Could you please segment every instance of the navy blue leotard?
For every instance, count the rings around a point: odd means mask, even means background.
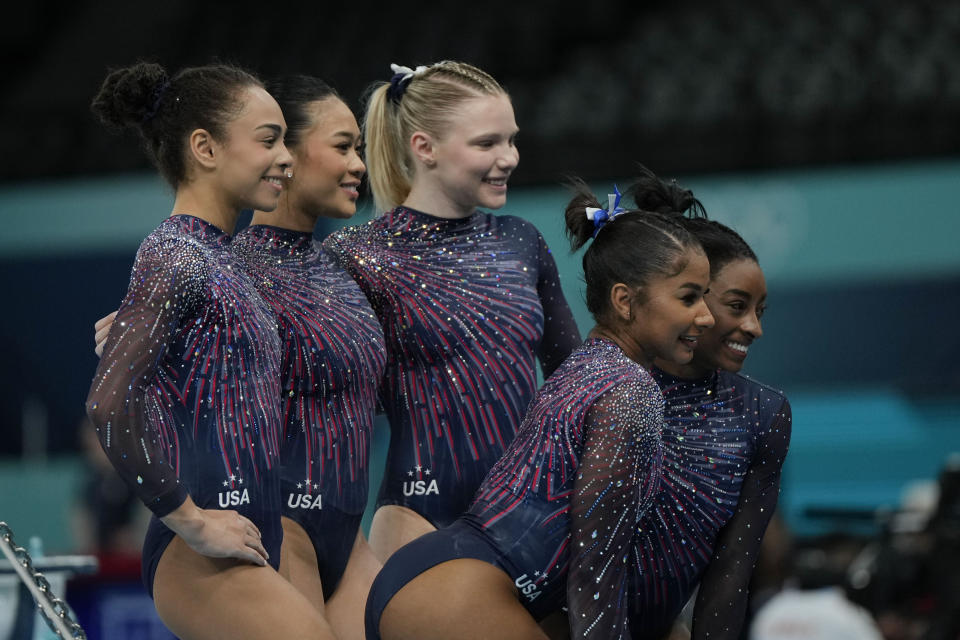
[[[742,375],[719,370],[699,379],[685,381],[655,368],[652,372],[666,397],[663,472],[654,504],[638,524],[633,540],[634,596],[629,599],[629,616],[611,628],[626,637],[658,637],[667,631],[699,583],[692,630],[692,638],[739,638],[746,613],[748,586],[766,527],[778,501],[782,465],[787,453],[792,430],[792,411],[784,393]],[[579,627],[570,621],[576,630],[600,610],[585,610]]]
[[[309,233],[255,224],[238,233],[233,243],[233,254],[252,278],[263,298],[272,306],[278,320],[283,347],[281,371],[283,422],[281,445],[281,491],[284,515],[299,523],[309,535],[316,552],[325,598],[329,598],[340,580],[356,538],[368,496],[370,443],[378,389],[387,356],[379,321],[355,281],[331,260]]]
[[[524,605],[537,620],[545,617],[564,605],[571,549],[571,519],[571,506],[605,497],[618,514],[589,540],[599,544],[632,527],[649,505],[660,474],[663,397],[648,371],[626,357],[617,345],[604,339],[590,339],[573,353],[542,386],[515,439],[489,473],[470,508],[454,525],[429,534],[402,548],[390,558],[374,583],[367,605],[367,637],[378,638],[380,614],[393,595],[410,580],[434,565],[456,558],[481,559],[501,568],[514,581]],[[622,573],[622,562],[614,568]]]
[[[282,538],[278,465],[280,418],[280,342],[274,317],[244,271],[237,268],[230,251],[230,236],[211,224],[191,216],[168,217],[139,247],[127,293],[113,323],[86,403],[103,448],[118,471],[153,513],[143,550],[144,581],[151,594],[156,564],[174,534],[157,519],[175,510],[189,497],[203,509],[235,509],[258,526],[272,565],[277,566]]]
[[[363,289],[381,321],[387,345],[387,366],[381,399],[391,426],[391,441],[378,503],[407,506],[438,527],[450,523],[467,507],[480,482],[514,436],[537,386],[535,359],[539,355],[544,375],[548,377],[579,342],[578,331],[561,289],[554,260],[536,228],[521,219],[478,211],[465,219],[444,219],[399,206],[366,224],[345,229],[330,235],[325,244]]]
[[[376,633],[380,614],[393,595],[416,575],[445,560],[468,557],[484,560],[504,570],[515,582],[521,600],[537,620],[567,604],[572,634],[575,638],[662,638],[699,582],[693,637],[738,637],[744,615],[748,584],[761,539],[777,499],[781,469],[791,431],[789,404],[781,393],[736,374],[717,372],[701,380],[683,381],[655,370],[655,376],[664,386],[665,400],[651,377],[610,342],[592,338],[564,363],[539,393],[514,444],[488,476],[469,511],[455,525],[415,541],[395,554],[378,577],[368,603],[367,634]]]

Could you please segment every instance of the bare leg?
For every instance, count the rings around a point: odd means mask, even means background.
[[[364,623],[365,604],[371,586],[382,565],[373,553],[362,532],[358,532],[353,548],[342,578],[335,591],[327,604],[327,618],[339,640],[365,640]]]
[[[279,570],[280,575],[287,579],[315,608],[321,615],[325,615],[325,606],[322,585],[319,572],[315,549],[308,535],[302,527],[293,520],[286,517],[281,518],[284,535],[281,551]]]
[[[389,557],[404,545],[421,536],[436,530],[426,519],[410,509],[396,505],[385,505],[376,510],[371,523],[369,544],[375,556],[381,563],[385,563]]]
[[[270,567],[255,566],[232,559],[211,558],[195,552],[176,535],[161,557],[154,580],[154,600],[158,612],[165,625],[183,640],[213,640],[224,638],[235,640],[253,640],[262,639],[333,640],[334,636],[329,626],[312,605],[286,580]]]
[[[380,630],[383,640],[444,640],[453,637],[463,640],[549,640],[518,599],[515,587],[507,574],[486,562],[473,559],[457,559],[440,564],[419,575],[401,589],[387,604],[380,621]]]

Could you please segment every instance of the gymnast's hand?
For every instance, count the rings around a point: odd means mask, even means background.
[[[260,566],[266,566],[269,556],[262,544],[260,531],[250,520],[233,510],[201,509],[188,496],[186,501],[178,508],[160,520],[198,553],[210,557],[225,557],[241,559]]]
[[[94,326],[95,332],[95,352],[98,357],[102,355],[103,349],[111,327],[117,315],[117,310],[96,321]]]

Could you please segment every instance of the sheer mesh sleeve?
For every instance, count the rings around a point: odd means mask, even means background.
[[[755,458],[745,477],[735,514],[719,534],[711,562],[702,578],[695,605],[691,638],[696,639],[739,639],[746,612],[749,582],[757,559],[762,538],[778,501],[782,465],[790,442],[792,414],[789,403],[785,398],[768,430],[759,434]]]
[[[147,421],[145,408],[146,394],[180,321],[202,299],[206,266],[202,249],[184,240],[167,240],[149,244],[149,239],[138,252],[127,293],[112,326],[87,399],[87,412],[95,426],[103,449],[120,474],[147,506],[160,518],[178,507],[187,497],[187,490],[179,484],[176,471],[169,461],[169,452],[175,445],[175,434]]]
[[[633,534],[638,520],[649,507],[658,484],[662,462],[662,442],[663,398],[660,390],[650,376],[625,383],[599,399],[588,413],[584,427],[584,447],[571,501],[571,561],[567,589],[570,624],[573,637],[605,640],[630,637],[627,601],[630,569],[629,556]]]
[[[539,253],[538,278],[537,289],[544,315],[544,332],[538,350],[538,354],[544,378],[549,377],[553,372],[582,342],[576,322],[566,300],[561,286],[557,267],[554,259],[544,239],[538,232]]]

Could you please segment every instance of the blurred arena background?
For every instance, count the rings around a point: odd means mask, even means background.
[[[120,303],[138,242],[170,211],[171,194],[147,164],[133,136],[113,137],[92,119],[87,105],[108,69],[146,58],[172,69],[219,59],[249,67],[264,77],[303,72],[326,78],[358,112],[368,83],[389,78],[389,63],[424,64],[446,58],[466,60],[494,74],[511,92],[520,129],[521,160],[504,211],[532,219],[550,243],[583,334],[592,326],[583,302],[578,255],[571,256],[562,237],[563,176],[582,175],[601,193],[628,181],[636,161],[693,189],[711,216],[737,228],[754,247],[767,274],[770,300],[763,339],[752,349],[744,372],[786,391],[794,406],[794,429],[777,522],[755,593],[773,593],[785,584],[804,587],[842,586],[850,599],[868,608],[886,638],[959,638],[960,584],[960,536],[960,168],[960,2],[872,0],[844,4],[822,0],[623,2],[487,2],[444,7],[429,2],[378,3],[120,3],[39,1],[8,7],[0,46],[5,74],[0,100],[0,293],[0,518],[14,527],[20,543],[39,537],[47,554],[98,554],[101,573],[70,582],[68,596],[93,637],[159,637],[135,574],[140,514],[100,467],[83,425],[83,403],[95,366],[92,323]],[[0,595],[0,638],[12,603]],[[382,453],[386,433],[380,428],[376,449]]]

